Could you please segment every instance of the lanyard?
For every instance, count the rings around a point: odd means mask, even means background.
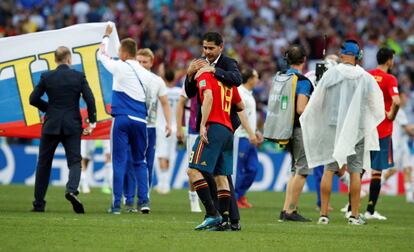
[[[145,97],[146,95],[146,89],[145,89],[143,84],[142,83],[136,71],[131,64],[125,61],[125,63],[127,63],[131,68],[135,74],[144,92]]]

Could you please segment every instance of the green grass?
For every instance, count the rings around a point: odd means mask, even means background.
[[[315,209],[315,195],[306,193],[301,196],[301,211],[305,216],[313,219],[313,223],[278,223],[277,219],[282,204],[284,193],[260,192],[249,193],[249,199],[254,205],[254,209],[241,209],[243,231],[239,232],[221,232],[193,231],[194,227],[202,221],[203,215],[190,213],[186,190],[174,191],[168,195],[152,194],[152,213],[148,215],[123,213],[118,216],[105,214],[111,200],[111,196],[102,194],[97,188],[91,194],[80,196],[84,203],[86,215],[77,215],[73,213],[70,203],[64,199],[64,188],[50,187],[47,197],[46,213],[29,213],[34,188],[23,186],[0,186],[0,251],[277,251],[326,251],[330,250],[347,251],[414,251],[414,205],[406,204],[403,197],[381,197],[378,209],[390,219],[384,222],[371,221],[366,226],[348,226],[339,210],[347,200],[345,195],[333,194],[332,204],[335,209],[331,216],[331,223],[326,226],[316,225],[318,213]]]

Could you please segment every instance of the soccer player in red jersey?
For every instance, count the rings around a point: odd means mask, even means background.
[[[206,210],[206,217],[204,221],[194,229],[201,230],[211,227],[211,230],[223,231],[231,229],[229,222],[229,210],[231,197],[229,183],[227,177],[232,174],[233,168],[233,133],[235,129],[233,129],[230,117],[230,111],[234,104],[240,112],[244,109],[244,105],[236,87],[228,87],[217,80],[211,72],[204,72],[202,67],[196,76],[197,84],[202,105],[202,116],[200,126],[200,134],[197,138],[191,153],[190,153],[188,174],[198,195]],[[217,185],[217,193],[219,206],[217,210],[213,202],[208,183],[206,182],[204,174],[211,174],[215,176],[215,181]]]
[[[379,214],[375,209],[376,204],[381,190],[381,178],[382,170],[394,167],[392,141],[393,121],[397,114],[399,108],[400,102],[397,79],[392,75],[388,73],[392,68],[394,64],[394,51],[388,48],[381,48],[377,54],[377,59],[378,65],[376,69],[368,71],[375,79],[383,92],[386,117],[382,123],[377,128],[379,136],[380,146],[380,151],[371,151],[371,160],[372,176],[370,184],[369,200],[365,217],[368,219],[386,220],[386,217]]]

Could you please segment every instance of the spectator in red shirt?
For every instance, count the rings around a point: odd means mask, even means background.
[[[371,160],[372,176],[370,186],[369,200],[365,217],[368,219],[386,220],[387,218],[378,213],[375,208],[381,189],[381,178],[382,170],[394,167],[392,141],[393,121],[397,114],[399,108],[400,102],[397,79],[392,75],[388,73],[392,68],[394,64],[394,50],[387,48],[381,48],[377,54],[377,59],[378,65],[376,69],[368,71],[375,79],[383,92],[386,117],[382,123],[377,128],[379,136],[380,146],[380,151],[371,151]]]

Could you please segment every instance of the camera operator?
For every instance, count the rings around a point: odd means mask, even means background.
[[[340,61],[339,57],[335,54],[330,54],[325,57],[323,62],[317,63],[315,70],[312,70],[306,73],[305,75],[311,82],[315,88],[317,84],[322,77],[325,72],[330,68],[338,65]],[[319,166],[315,168],[313,173],[314,177],[316,190],[317,194],[317,207],[321,209],[321,205],[320,184],[322,179],[324,168],[324,166]],[[349,186],[349,175],[345,171],[345,169],[341,169],[336,175],[339,177],[340,181]],[[333,210],[329,205],[329,211]]]
[[[374,78],[356,63],[362,58],[362,53],[357,42],[353,40],[347,40],[342,44],[340,56],[341,63],[327,70],[319,82],[309,103],[300,120],[302,126],[304,146],[307,160],[310,167],[314,167],[326,164],[321,185],[322,200],[319,224],[329,224],[328,207],[334,173],[347,164],[350,175],[350,186],[352,214],[347,222],[352,225],[362,225],[366,222],[361,218],[358,211],[360,196],[360,174],[364,166],[369,167],[369,150],[379,150],[378,134],[376,130],[377,125],[383,120],[385,115],[383,110],[384,100],[381,92]]]

